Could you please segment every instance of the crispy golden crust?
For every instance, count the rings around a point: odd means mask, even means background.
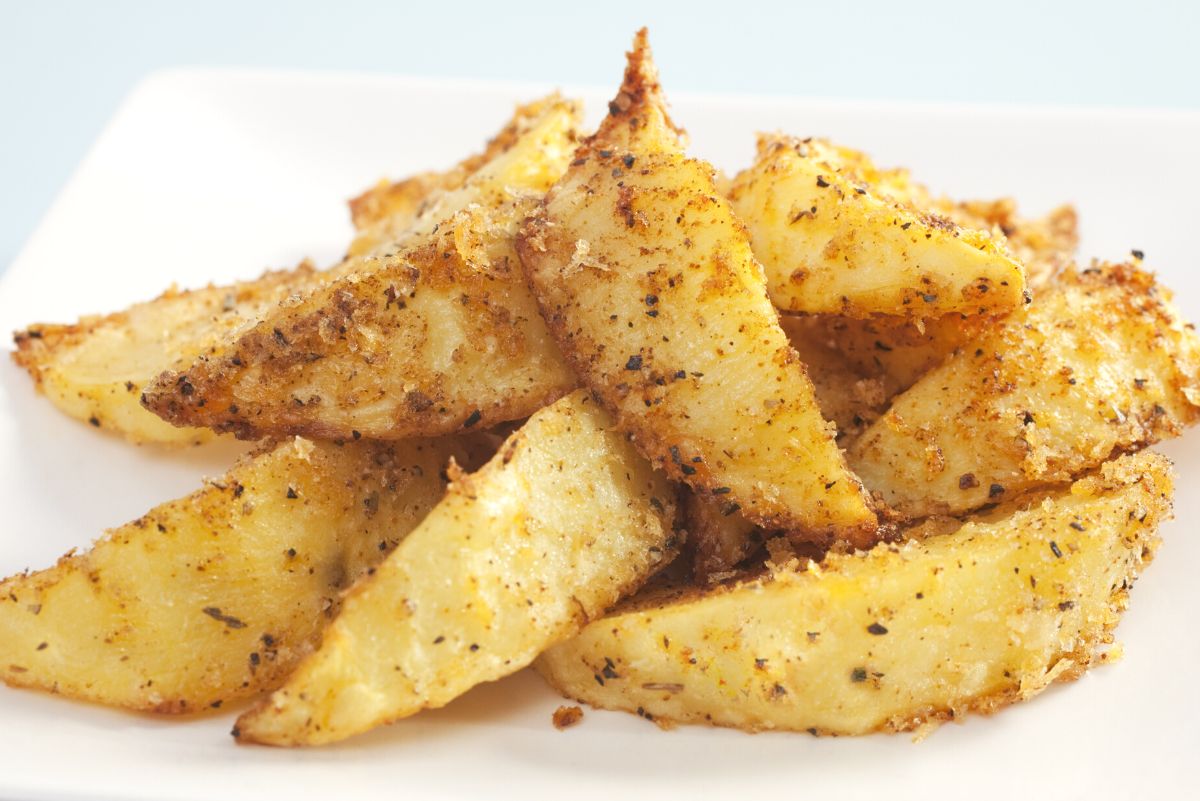
[[[374,186],[349,201],[352,224],[360,231],[368,228],[386,218],[400,216],[416,218],[420,213],[421,205],[431,193],[439,189],[453,189],[462,184],[473,169],[468,171],[464,166],[466,161],[444,173],[429,171],[420,173],[395,181],[382,179]],[[355,253],[352,245],[351,254]]]
[[[577,382],[560,358],[525,283],[512,243],[518,224],[565,167],[574,145],[573,128],[579,109],[573,104],[561,101],[548,105],[537,122],[522,126],[519,141],[489,162],[454,193],[442,196],[401,244],[347,260],[339,269],[339,279],[295,303],[279,308],[247,333],[186,370],[163,374],[144,394],[146,407],[176,425],[205,426],[243,438],[287,434],[346,439],[358,436],[388,439],[445,434],[525,417],[574,388]]]
[[[1038,295],[1033,305],[956,353],[894,400],[892,407],[849,448],[848,459],[869,487],[900,514],[915,518],[933,514],[959,514],[1046,484],[1066,481],[1116,455],[1174,436],[1200,417],[1200,341],[1192,325],[1183,322],[1170,300],[1170,293],[1137,265],[1121,264],[1066,271]]]
[[[481,252],[460,249],[464,236],[492,236],[489,223],[467,218],[445,225],[433,241],[408,251],[381,268],[329,286],[256,326],[230,349],[177,374],[163,375],[145,399],[148,407],[170,421],[205,425],[249,440],[280,431],[319,438],[348,438],[355,435],[389,439],[447,433],[476,426],[485,427],[528,415],[574,388],[575,380],[562,363],[523,284],[507,231],[482,244]],[[513,207],[503,212],[512,222],[523,215]]]
[[[271,271],[251,281],[184,291],[171,289],[157,298],[109,315],[88,316],[73,325],[37,324],[15,334],[14,361],[30,373],[40,391],[65,413],[96,427],[114,431],[137,443],[190,444],[210,440],[213,432],[200,428],[178,428],[167,424],[140,406],[139,399],[144,386],[164,370],[181,368],[198,358],[215,352],[224,340],[239,333],[291,295],[307,291],[327,278],[306,262],[291,270]]]
[[[561,705],[554,712],[552,716],[552,722],[555,728],[561,731],[573,726],[582,721],[584,714],[582,709],[578,706]]]
[[[726,496],[759,524],[807,532],[816,539],[848,538],[865,545],[874,535],[875,517],[857,479],[850,473],[814,400],[813,389],[766,296],[761,269],[751,255],[745,232],[716,190],[709,165],[685,157],[677,130],[665,113],[661,90],[643,33],[636,41],[621,88],[598,132],[579,147],[570,168],[524,227],[517,246],[545,320],[575,372],[596,391],[640,449],[656,466],[702,493]]]
[[[865,554],[831,554],[818,564],[773,565],[768,571],[713,587],[661,586],[640,593],[566,643],[548,649],[535,666],[564,695],[599,707],[632,711],[654,720],[731,726],[748,730],[787,729],[823,735],[907,730],[970,713],[990,713],[1014,701],[1030,698],[1054,682],[1072,679],[1107,656],[1102,650],[1126,606],[1129,587],[1154,554],[1157,525],[1170,516],[1171,479],[1168,461],[1156,454],[1144,453],[1118,459],[1072,487],[1005,507],[944,534],[902,544],[882,544]]]
[[[783,322],[791,340],[810,370],[825,416],[838,423],[839,435],[858,433],[864,422],[871,422],[893,397],[909,388],[925,373],[942,363],[951,354],[996,326],[1004,315],[950,314],[917,322],[901,316],[875,314],[864,319],[825,314],[784,316]],[[1064,204],[1042,218],[1028,219],[1018,216],[1015,203],[1009,199],[958,202],[945,199],[932,200],[922,186],[912,183],[904,170],[873,173],[870,180],[889,187],[888,191],[913,207],[932,209],[966,226],[993,230],[996,236],[1006,236],[1009,246],[1026,268],[1028,287],[1039,292],[1068,264],[1078,244],[1077,217],[1073,207]],[[868,399],[865,403],[854,402],[854,394],[845,392],[849,375],[881,384],[883,398],[881,406]],[[815,351],[804,348],[805,343],[825,346]],[[824,373],[821,366],[832,362]]]

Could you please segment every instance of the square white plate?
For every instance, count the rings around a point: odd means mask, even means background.
[[[1164,448],[1178,462],[1178,521],[1164,527],[1165,546],[1132,595],[1132,608],[1117,633],[1128,649],[1125,660],[1000,714],[944,727],[918,746],[905,735],[842,739],[687,728],[666,733],[630,715],[587,710],[583,724],[560,734],[549,722],[559,699],[529,672],[478,689],[447,707],[331,748],[294,751],[235,746],[228,734],[233,715],[176,721],[122,713],[34,693],[0,688],[0,797],[167,799],[443,797],[687,798],[780,791],[812,798],[865,799],[970,795],[974,798],[1170,798],[1196,785],[1194,759],[1200,745],[1200,640],[1193,617],[1200,609],[1200,538],[1193,537],[1200,514],[1200,433]],[[378,179],[448,164],[475,148],[507,117],[513,102],[539,95],[550,86],[479,85],[358,76],[224,71],[180,71],[156,75],[134,91],[0,285],[0,331],[114,309],[156,294],[174,280],[184,286],[248,276],[311,255],[322,265],[336,259],[351,234],[343,201]],[[829,136],[872,152],[882,164],[905,164],[933,188],[961,197],[1016,196],[1028,213],[1072,200],[1082,213],[1084,255],[1119,258],[1138,247],[1178,295],[1188,317],[1200,320],[1200,279],[1194,271],[1194,188],[1200,184],[1200,114],[911,106],[677,96],[673,110],[693,134],[694,150],[730,172],[750,161],[756,129]],[[46,565],[62,553],[223,471],[238,448],[226,445],[182,453],[135,448],[65,418],[34,393],[28,378],[5,359],[0,364],[0,574]],[[609,92],[583,91],[595,120]]]

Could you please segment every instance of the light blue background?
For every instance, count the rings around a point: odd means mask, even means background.
[[[635,27],[649,24],[656,53],[671,89],[905,100],[1200,108],[1200,3],[1177,0],[1109,2],[993,1],[984,3],[893,1],[757,3],[733,0],[717,3],[607,0],[601,3],[430,2],[190,0],[186,2],[0,0],[0,273],[7,266],[124,95],[142,76],[162,67],[194,65],[261,66],[609,85]]]

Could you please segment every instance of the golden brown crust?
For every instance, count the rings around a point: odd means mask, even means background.
[[[459,187],[466,177],[458,172],[464,165],[458,165],[446,174],[429,171],[416,174],[397,181],[381,180],[374,186],[348,201],[352,223],[356,229],[362,230],[384,219],[398,215],[419,215],[422,202],[435,190]]]
[[[396,255],[371,272],[353,275],[319,290],[299,305],[264,320],[229,348],[183,371],[162,374],[143,398],[148,408],[175,424],[204,426],[248,440],[283,433],[330,439],[360,436],[390,439],[440,435],[525,417],[574,388],[574,379],[559,361],[510,251],[508,236],[468,218],[444,226],[432,240]],[[441,365],[435,356],[445,344],[430,315],[454,314],[458,345]],[[485,241],[463,243],[481,234]]]
[[[584,714],[582,709],[578,706],[561,705],[554,712],[552,716],[552,722],[555,728],[561,731],[577,724],[582,721]]]
[[[138,402],[144,386],[164,369],[177,369],[215,351],[219,345],[292,295],[309,290],[329,277],[305,262],[294,269],[268,272],[254,280],[182,291],[173,288],[154,299],[111,314],[86,316],[73,325],[37,324],[15,334],[14,361],[30,373],[36,385],[60,410],[97,428],[111,430],[132,441],[171,444],[198,443],[211,438],[212,433],[202,429],[176,429],[144,410]]]
[[[1069,265],[1078,246],[1078,216],[1074,207],[1068,204],[1060,205],[1041,218],[1026,218],[1021,216],[1013,199],[954,201],[942,198],[932,202],[938,209],[961,224],[996,230],[1006,238],[1009,246],[1026,267],[1026,283],[1034,292],[1050,283],[1058,272]]]
[[[528,416],[577,384],[549,336],[517,262],[513,239],[520,221],[564,169],[574,147],[578,106],[555,96],[518,110],[511,136],[501,135],[499,150],[457,190],[439,195],[421,219],[397,238],[362,255],[349,257],[333,272],[337,280],[267,316],[249,332],[186,369],[162,374],[143,396],[146,407],[175,425],[203,426],[249,439],[270,435],[299,434],[325,439],[430,437]]]
[[[395,182],[384,180],[349,202],[352,220],[358,234],[348,250],[348,256],[364,255],[398,237],[416,220],[426,214],[432,204],[442,195],[462,188],[471,176],[488,164],[509,151],[548,113],[559,107],[571,104],[557,92],[534,101],[518,106],[510,119],[499,132],[490,139],[483,150],[464,159],[445,172],[423,172]],[[577,133],[570,131],[568,136],[574,140]]]

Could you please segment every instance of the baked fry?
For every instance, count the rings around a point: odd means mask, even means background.
[[[481,463],[488,453],[482,441],[455,440],[333,444],[294,439],[246,456],[226,474],[186,497],[164,503],[136,520],[109,532],[84,553],[71,553],[47,570],[13,576],[0,583],[0,637],[6,665],[0,673],[5,683],[132,709],[171,713],[200,712],[274,688],[318,642],[323,628],[340,607],[342,591],[384,558],[442,497],[446,483],[442,470],[452,458],[467,466]]]
[[[1157,523],[1169,517],[1172,487],[1168,461],[1159,455],[1145,452],[1106,463],[1098,473],[1026,504],[1010,504],[944,535],[898,545],[880,544],[866,554],[830,554],[820,563],[775,565],[765,574],[711,588],[669,587],[646,591],[585,628],[578,636],[546,651],[535,664],[540,673],[564,695],[603,708],[628,710],[661,723],[708,723],[751,730],[786,729],[825,735],[907,730],[972,712],[987,713],[1037,694],[1054,682],[1072,679],[1106,657],[1103,648],[1126,605],[1128,589],[1155,551]]]
[[[573,634],[666,563],[675,550],[673,489],[611,427],[607,416],[584,391],[578,391],[534,415],[481,471],[471,475],[456,473],[447,496],[371,577],[358,584],[344,601],[342,613],[327,630],[321,648],[303,662],[278,692],[239,719],[234,733],[241,741],[281,745],[328,743],[451,701],[474,685],[513,673],[530,663],[547,646]]]
[[[1117,454],[1173,437],[1200,417],[1200,341],[1193,326],[1182,321],[1167,290],[1136,264],[1118,264],[1066,271],[1038,295],[1035,302],[944,362],[895,399],[891,407],[848,449],[848,460],[870,489],[896,511],[913,519],[933,514],[958,514],[1016,496],[1026,490],[1069,480]]]
[[[800,139],[775,135],[760,137],[757,162],[734,179],[729,195],[733,208],[746,223],[754,252],[764,267],[771,299],[781,310],[858,317],[887,314],[922,320],[951,313],[992,315],[1018,308],[1026,301],[1024,271],[1002,239],[985,230],[963,228],[949,219],[895,199],[876,183],[880,173],[864,155],[817,139]]]
[[[577,374],[610,408],[641,451],[658,467],[703,495],[725,495],[756,523],[806,532],[815,539],[844,538],[863,545],[873,538],[877,521],[857,479],[849,472],[815,400],[812,388],[766,296],[761,269],[751,253],[745,233],[714,185],[711,166],[685,157],[678,132],[668,116],[643,31],[630,54],[624,82],[598,132],[581,145],[570,168],[522,230],[518,249],[547,324]]]
[[[205,426],[246,439],[292,434],[331,439],[359,436],[384,439],[440,435],[525,417],[574,388],[576,383],[549,336],[521,272],[512,241],[520,221],[562,171],[570,157],[579,109],[571,102],[556,99],[523,126],[515,142],[475,172],[458,189],[438,194],[394,251],[382,246],[339,267],[341,277],[294,303],[274,310],[252,329],[186,369],[162,374],[145,392],[146,407],[176,425]]]

